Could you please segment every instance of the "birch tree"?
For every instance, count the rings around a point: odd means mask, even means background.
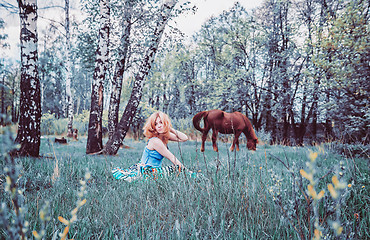
[[[98,45],[96,53],[96,60],[94,73],[93,77],[91,99],[91,105],[89,123],[87,145],[86,149],[86,153],[92,153],[100,151],[103,147],[102,142],[102,125],[103,103],[104,82],[108,66],[109,46],[109,25],[110,11],[109,0],[100,0],[100,15],[101,13],[99,36]]]
[[[104,153],[111,155],[115,155],[117,152],[126,134],[135,115],[141,99],[146,76],[147,76],[150,70],[162,36],[166,25],[171,16],[172,11],[178,1],[179,0],[166,0],[162,5],[159,11],[158,19],[156,25],[153,35],[152,41],[150,42],[143,59],[139,67],[138,73],[135,76],[133,87],[130,98],[126,106],[125,110],[116,130],[113,136],[108,141],[103,150]]]
[[[67,136],[72,138],[73,134],[73,105],[71,88],[72,70],[71,53],[70,32],[69,8],[69,0],[65,0],[65,21],[66,43],[66,99],[67,111],[68,121]]]
[[[133,2],[130,0],[126,0],[124,7],[123,17],[121,25],[123,30],[121,38],[121,45],[119,51],[120,58],[117,62],[115,68],[115,72],[112,81],[112,85],[108,115],[108,124],[109,138],[113,138],[112,137],[116,129],[118,124],[119,114],[119,109],[124,71],[125,71],[129,45],[129,39],[132,25],[131,21],[133,8]]]
[[[21,90],[20,103],[20,111],[18,131],[16,142],[21,144],[20,149],[15,153],[20,156],[28,156],[37,157],[39,156],[40,142],[40,131],[41,111],[40,84],[37,65],[38,57],[37,42],[38,44],[37,25],[37,0],[18,0],[21,30],[20,36],[21,58],[21,81],[20,86]]]

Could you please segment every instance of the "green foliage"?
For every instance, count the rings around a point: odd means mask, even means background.
[[[65,84],[63,76],[64,76],[64,66],[63,64],[64,56],[61,56],[63,39],[59,36],[52,40],[50,38],[48,44],[50,44],[44,51],[40,53],[38,64],[38,68],[39,72],[40,82],[42,86],[42,112],[45,113],[54,114],[58,118],[63,117],[64,96]],[[55,33],[52,29],[50,34]]]
[[[61,135],[65,133],[66,133],[68,120],[64,118],[56,119],[54,114],[50,114],[46,113],[42,115],[41,120],[41,125],[40,127],[41,131],[41,135]]]
[[[67,130],[67,126],[68,120],[67,118],[56,118],[54,114],[52,114],[46,113],[42,115],[41,122],[41,135],[61,135],[66,134]],[[74,126],[78,131],[79,135],[87,135],[89,118],[89,111],[85,110],[82,113],[74,116],[74,120],[73,124]]]
[[[359,0],[354,1],[348,1],[344,8],[334,17],[329,17],[327,25],[324,29],[318,29],[318,34],[321,40],[316,43],[317,52],[314,56],[314,63],[323,71],[325,78],[325,84],[328,89],[327,93],[330,99],[326,107],[338,130],[338,134],[342,141],[349,142],[359,141],[365,143],[369,142],[368,130],[370,122],[369,105],[370,84],[368,78],[370,73],[369,60],[370,45],[369,38],[369,26],[368,17],[369,5],[367,1]]]
[[[74,117],[74,128],[78,129],[79,134],[82,135],[87,135],[90,113],[88,110],[84,110],[82,113],[75,116]]]
[[[7,38],[8,38],[8,34],[4,33],[3,32],[3,31],[5,27],[5,23],[3,18],[0,18],[0,49],[3,49],[9,47],[9,43],[6,42]],[[2,63],[0,63],[0,70],[2,66]]]
[[[19,105],[20,87],[19,89],[20,73],[18,67],[3,61],[0,65],[0,96],[1,94],[0,101],[0,106],[1,110],[0,111],[7,115],[11,117],[12,122],[16,122],[18,113],[17,112],[18,107],[19,109]],[[1,64],[5,63],[5,65]]]
[[[116,238],[215,239],[297,239],[301,236],[295,229],[298,223],[292,221],[292,216],[297,216],[301,224],[308,227],[303,229],[304,237],[314,236],[314,214],[311,205],[306,205],[304,196],[308,194],[307,188],[299,189],[299,180],[305,187],[308,182],[300,177],[299,170],[304,169],[309,173],[305,162],[309,161],[309,149],[266,145],[252,152],[242,148],[240,152],[232,153],[227,151],[230,144],[219,142],[220,153],[214,153],[208,145],[205,154],[199,152],[199,142],[170,143],[169,148],[190,169],[198,172],[197,179],[190,179],[182,175],[162,179],[129,183],[115,180],[111,175],[111,168],[117,166],[129,166],[139,161],[145,142],[125,140],[130,149],[120,149],[117,156],[95,156],[85,155],[85,138],[67,145],[54,145],[52,139],[43,138],[41,148],[41,153],[45,159],[24,158],[16,160],[22,173],[17,182],[23,183],[27,209],[24,218],[30,223],[26,234],[29,239],[33,231],[45,230],[45,238],[51,239],[55,232],[60,233],[65,225],[57,220],[61,216],[66,219],[72,218],[71,210],[76,206],[78,188],[85,175],[85,168],[90,169],[91,177],[86,183],[86,204],[78,210],[77,219],[69,229],[67,237],[76,239],[89,238],[112,239]],[[321,178],[316,183],[317,189],[323,189],[332,181],[333,171],[342,175],[340,181],[351,183],[350,187],[346,186],[340,207],[340,227],[344,227],[337,239],[365,239],[369,237],[369,204],[366,199],[369,195],[369,166],[356,158],[346,161],[332,150],[312,148],[312,153],[319,152],[314,169],[316,177]],[[330,213],[335,207],[328,191],[317,206],[323,234],[331,239],[335,236],[331,227],[337,216]],[[353,166],[354,161],[361,170],[357,179],[352,179],[347,171]],[[42,222],[40,211],[47,212],[51,220]],[[1,195],[1,201],[7,203],[11,212],[12,207],[6,195]],[[42,207],[48,202],[48,212]],[[340,167],[341,173],[335,171],[335,167]],[[307,221],[307,215],[312,217]],[[299,204],[295,205],[295,198]]]

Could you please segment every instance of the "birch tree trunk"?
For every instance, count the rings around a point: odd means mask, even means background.
[[[21,144],[21,148],[15,153],[19,156],[26,156],[39,157],[40,141],[41,104],[40,91],[40,84],[37,65],[38,57],[37,44],[38,40],[37,29],[37,0],[18,0],[20,20],[21,30],[20,36],[21,54],[21,80],[20,87],[21,91],[20,100],[20,109],[18,133],[15,141]]]
[[[1,88],[1,115],[3,116],[0,116],[0,125],[3,126],[4,126],[6,121],[5,120],[6,111],[5,110],[5,100],[4,102],[5,98],[5,73],[2,78],[2,85],[0,86]]]
[[[91,153],[98,152],[103,148],[102,143],[102,126],[103,104],[104,82],[109,61],[108,57],[109,53],[109,23],[110,13],[109,0],[100,0],[100,11],[101,15],[98,48],[97,46],[95,68],[93,77],[91,99],[91,105],[89,123],[86,151],[87,154]]]
[[[11,98],[12,106],[11,112],[12,120],[10,120],[14,123],[18,122],[18,113],[19,111],[17,107],[16,100],[16,92],[20,90],[16,90],[16,82],[15,77],[12,82],[11,80],[11,90],[14,94],[13,93]]]
[[[108,114],[108,125],[109,139],[111,138],[116,130],[118,123],[119,113],[119,109],[121,94],[123,79],[123,74],[125,70],[125,65],[127,60],[127,56],[129,44],[129,38],[131,30],[131,26],[132,10],[133,6],[131,1],[126,1],[124,8],[124,16],[122,20],[122,27],[123,31],[121,39],[121,43],[120,52],[121,59],[116,63],[115,72],[112,81],[112,88],[111,92],[109,109]]]
[[[117,153],[120,146],[132,122],[132,120],[136,113],[137,108],[140,102],[142,95],[143,87],[145,82],[145,78],[148,74],[151,68],[160,41],[166,25],[171,15],[172,10],[176,4],[178,0],[167,0],[162,6],[159,12],[159,17],[153,36],[153,38],[144,56],[144,58],[139,68],[139,71],[135,77],[134,85],[132,91],[130,98],[127,104],[123,115],[112,138],[109,139],[103,150],[103,152],[110,155],[114,155]]]
[[[72,137],[73,135],[73,105],[71,87],[72,72],[71,53],[70,32],[69,10],[69,0],[65,0],[65,20],[66,42],[66,102],[67,110],[68,122],[67,133],[67,137]]]

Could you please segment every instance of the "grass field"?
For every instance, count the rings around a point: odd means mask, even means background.
[[[125,144],[131,148],[120,149],[117,156],[85,155],[86,138],[71,142],[67,145],[55,145],[53,135],[42,138],[41,151],[42,159],[27,158],[15,159],[19,167],[15,185],[11,185],[7,172],[13,167],[7,163],[3,155],[1,159],[1,199],[2,205],[0,238],[11,238],[11,234],[22,226],[27,238],[59,239],[64,231],[69,239],[249,239],[342,239],[370,239],[369,157],[341,156],[335,146],[329,144],[318,147],[307,148],[261,145],[255,152],[247,151],[244,144],[239,152],[228,152],[229,144],[219,142],[219,153],[213,152],[211,144],[207,142],[204,154],[200,152],[200,143],[193,141],[182,143],[169,143],[169,149],[190,169],[199,173],[195,180],[182,174],[161,179],[140,181],[132,183],[114,180],[111,173],[112,166],[128,167],[140,160],[145,143],[125,139]],[[21,190],[22,194],[10,191],[15,188]],[[22,211],[16,216],[18,203]],[[167,159],[165,165],[170,163]]]

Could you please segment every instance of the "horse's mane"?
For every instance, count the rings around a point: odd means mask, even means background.
[[[201,112],[200,112],[193,117],[193,124],[196,130],[197,129],[199,131],[203,132],[206,128],[206,126],[204,126],[204,128],[201,128],[199,122],[200,124],[201,119],[207,116],[208,115],[208,111],[203,111]],[[206,125],[206,121],[204,121],[205,125]]]

